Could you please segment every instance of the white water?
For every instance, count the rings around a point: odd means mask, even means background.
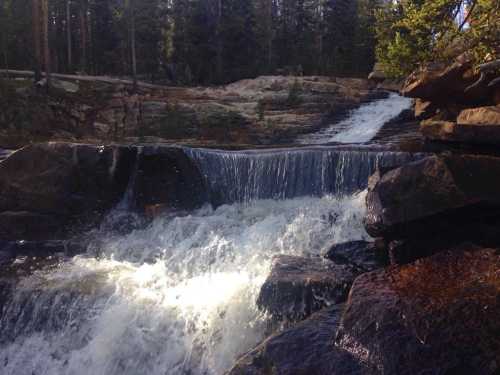
[[[349,117],[318,132],[304,135],[298,139],[298,143],[305,144],[349,143],[364,143],[373,139],[384,124],[395,118],[405,110],[410,108],[412,103],[411,99],[403,97],[392,92],[387,99],[377,100],[361,106],[352,112]]]
[[[135,231],[125,236],[104,234],[86,256],[79,256],[61,264],[55,269],[38,271],[32,276],[21,281],[0,322],[0,373],[4,375],[31,375],[214,374],[220,374],[230,367],[236,358],[259,342],[263,337],[265,318],[254,306],[260,288],[269,272],[272,257],[277,254],[320,254],[334,243],[369,238],[363,229],[364,193],[348,197],[299,198],[287,200],[261,200],[246,204],[224,205],[215,210],[208,208],[198,210],[185,217],[165,217],[156,219],[147,229]]]

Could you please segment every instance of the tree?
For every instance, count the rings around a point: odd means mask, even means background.
[[[43,46],[44,64],[45,69],[46,85],[47,89],[49,89],[51,85],[51,62],[50,55],[49,32],[49,5],[48,0],[42,0],[41,13],[42,26],[43,34],[42,42]]]
[[[388,4],[377,12],[377,58],[383,65],[390,76],[402,77],[416,68],[419,64],[429,61],[447,61],[455,57],[458,53],[467,51],[474,55],[476,62],[481,63],[487,55],[494,57],[498,55],[498,42],[500,34],[500,24],[498,17],[500,10],[500,2],[496,0],[409,0],[401,2]],[[463,9],[468,9],[468,15],[460,22],[458,16]]]
[[[133,84],[133,90],[136,91],[137,89],[137,71],[136,48],[136,34],[135,13],[134,0],[125,0],[125,6],[127,13],[128,27],[130,46],[130,53],[132,66]]]
[[[67,0],[66,3],[66,25],[67,47],[67,69],[69,73],[72,69],[72,38],[71,17],[71,0]]]
[[[35,83],[41,80],[41,44],[41,32],[40,27],[41,23],[40,12],[41,11],[40,2],[42,0],[32,0],[32,21],[34,52],[34,75]]]

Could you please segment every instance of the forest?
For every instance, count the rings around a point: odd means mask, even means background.
[[[219,84],[260,75],[280,73],[363,76],[373,67],[375,46],[374,39],[375,10],[383,1],[363,0],[358,1],[342,0],[329,1],[321,0],[106,0],[60,0],[22,1],[2,0],[0,8],[2,57],[0,67],[7,69],[33,69],[38,61],[50,60],[50,71],[62,73],[84,73],[98,75],[130,76],[135,71],[141,80],[177,84]],[[48,55],[41,58],[43,47],[30,48],[37,39],[40,44],[47,43]]]

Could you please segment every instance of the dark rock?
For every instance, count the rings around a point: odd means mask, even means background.
[[[122,201],[130,184],[132,190],[130,199],[141,213],[148,206],[160,205],[168,209],[192,209],[198,207],[205,201],[203,184],[200,173],[181,148],[175,147],[146,146],[142,148],[123,146],[102,146],[62,143],[49,143],[29,146],[13,154],[0,164],[0,240],[47,240],[64,238],[98,224],[106,213]]]
[[[121,199],[126,188],[136,151],[127,147],[113,146],[100,146],[58,143],[49,143],[29,146],[13,154],[0,164],[0,212],[12,211],[16,212],[23,211],[33,215],[41,215],[52,216],[55,221],[63,223],[65,228],[52,228],[58,230],[47,230],[45,240],[55,237],[68,226],[83,222],[94,222]],[[40,220],[38,224],[33,222],[33,233],[43,232],[48,227]],[[33,239],[39,239],[38,235]]]
[[[4,212],[0,212],[0,239],[7,240],[38,240],[47,238],[47,236],[56,236],[63,232],[63,227],[62,220],[56,216],[23,211],[6,211]]]
[[[29,241],[0,241],[0,265],[8,263],[14,258],[19,256],[23,256],[43,258],[52,256],[55,254],[62,254],[68,256],[73,256],[85,252],[87,246],[86,241],[70,240]]]
[[[474,251],[467,249],[455,249],[418,261],[411,265],[390,268],[365,274],[356,279],[351,291],[336,340],[336,347],[349,352],[359,361],[369,364],[387,375],[440,374],[498,374],[500,362],[500,319],[500,256],[498,250],[482,249]]]
[[[265,374],[288,375],[323,375],[327,374],[334,375],[357,375],[373,373],[359,361],[354,358],[350,353],[335,348],[333,344],[343,306],[338,305],[316,313],[306,320],[289,329],[268,338],[261,344],[238,360],[234,367],[229,371],[229,375],[256,375]]]
[[[381,267],[383,263],[379,255],[380,255],[375,243],[364,241],[353,241],[348,243],[337,244],[331,247],[329,251],[325,254],[325,258],[330,260],[339,265],[349,265],[361,272],[369,272]]]
[[[459,223],[468,224],[478,221],[484,222],[498,219],[500,199],[500,158],[481,155],[442,155],[427,158],[384,173],[380,171],[370,178],[365,221],[366,228],[373,237],[404,238],[417,233],[432,238],[428,230],[434,228],[438,234],[441,227],[451,229]]]
[[[134,188],[134,200],[136,207],[142,211],[154,206],[163,208],[161,210],[172,209],[192,210],[199,207],[207,201],[206,193],[203,180],[200,171],[191,160],[187,157],[182,148],[155,146],[144,146],[139,158],[139,163]]]
[[[353,266],[337,264],[321,258],[310,258],[291,256],[276,256],[271,273],[262,287],[257,302],[258,306],[272,315],[276,321],[298,321],[325,307],[345,301],[351,285],[358,273]]]

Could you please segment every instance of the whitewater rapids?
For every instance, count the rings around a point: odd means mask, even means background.
[[[94,235],[95,239],[86,254],[63,261],[55,267],[40,270],[21,280],[9,302],[5,305],[0,326],[0,373],[4,375],[52,375],[221,374],[231,366],[238,357],[263,339],[267,317],[259,312],[255,303],[259,290],[270,270],[272,256],[277,254],[306,255],[323,254],[332,244],[352,240],[369,239],[362,225],[365,192],[339,198],[325,196],[321,198],[306,197],[283,200],[258,200],[248,203],[236,203],[215,208],[205,207],[184,216],[158,218],[145,229],[135,230],[125,236],[104,230]]]

